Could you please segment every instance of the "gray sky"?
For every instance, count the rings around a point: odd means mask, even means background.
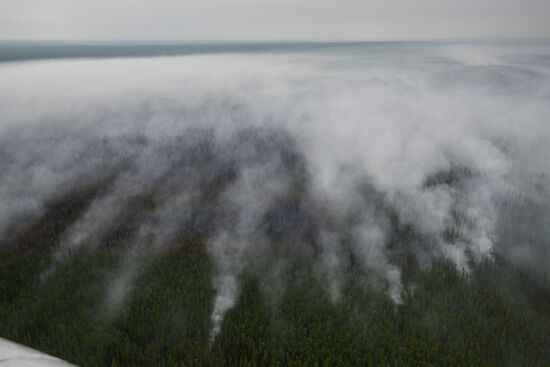
[[[358,40],[397,39],[486,38],[550,38],[550,0],[293,0],[58,0],[0,0],[0,39],[27,39],[162,40],[238,39],[245,40],[278,39],[301,40],[329,40],[352,39]]]

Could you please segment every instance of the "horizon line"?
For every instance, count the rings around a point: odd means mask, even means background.
[[[42,39],[38,38],[4,39],[0,38],[0,43],[45,43],[53,44],[57,43],[62,44],[161,44],[190,44],[213,43],[287,43],[335,44],[339,43],[344,44],[375,43],[428,43],[453,42],[550,42],[550,37],[442,37],[440,38],[419,38],[401,39],[397,38],[361,39],[355,39],[351,38],[347,39],[288,39],[284,38],[278,39],[205,39],[133,39],[109,39],[75,38],[58,38]]]

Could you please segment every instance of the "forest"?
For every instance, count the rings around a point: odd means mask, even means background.
[[[19,246],[4,246],[0,259],[0,329],[2,336],[82,366],[486,366],[550,366],[550,284],[544,274],[522,270],[500,257],[482,262],[469,273],[461,272],[451,262],[437,261],[428,268],[421,268],[412,260],[404,273],[406,288],[402,303],[397,304],[385,294],[365,286],[366,273],[359,267],[352,267],[345,275],[341,300],[333,301],[322,286],[311,263],[300,257],[291,260],[284,278],[286,286],[283,290],[253,273],[243,273],[241,281],[242,289],[236,306],[227,313],[219,335],[212,343],[209,338],[214,291],[211,280],[214,265],[210,257],[202,251],[200,242],[185,238],[189,243],[148,263],[148,270],[138,277],[129,296],[120,307],[113,309],[105,300],[106,279],[116,273],[122,258],[115,248],[105,249],[80,254],[61,264],[54,274],[43,277],[52,259],[49,249],[67,224],[81,208],[87,195],[81,193],[77,201],[68,197],[60,204],[51,207],[47,215],[12,240]]]

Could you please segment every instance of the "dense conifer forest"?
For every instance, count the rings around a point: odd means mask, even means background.
[[[468,277],[460,274],[449,264],[437,264],[427,271],[417,271],[410,275],[417,286],[399,306],[385,296],[365,291],[354,281],[355,274],[349,274],[343,299],[334,304],[312,279],[305,277],[296,278],[289,289],[276,300],[253,276],[244,280],[244,288],[237,307],[228,313],[219,336],[211,346],[208,339],[212,296],[209,274],[211,266],[207,258],[198,255],[168,257],[158,260],[139,281],[132,296],[120,311],[108,310],[102,302],[102,280],[118,261],[113,256],[86,256],[75,259],[44,284],[37,279],[46,258],[40,255],[12,255],[2,257],[1,276],[0,329],[5,337],[83,366],[412,366],[548,366],[550,362],[550,291],[547,285],[538,285],[504,263],[485,263]]]
[[[550,366],[550,287],[544,274],[521,271],[502,259],[488,260],[479,265],[470,274],[460,273],[452,263],[438,262],[423,270],[411,262],[404,274],[406,290],[401,304],[396,304],[386,295],[364,286],[367,275],[358,268],[347,273],[341,297],[337,302],[330,298],[307,261],[297,258],[284,276],[285,289],[251,274],[242,275],[242,291],[236,307],[228,312],[220,333],[212,344],[209,339],[210,317],[214,292],[211,282],[212,262],[197,244],[180,247],[179,251],[157,258],[134,284],[130,296],[114,309],[105,299],[106,285],[121,263],[117,252],[104,250],[80,255],[61,265],[53,275],[44,277],[44,271],[52,261],[48,251],[48,238],[55,238],[63,223],[59,216],[69,218],[79,206],[68,199],[63,207],[54,207],[54,212],[20,236],[18,241],[30,241],[18,247],[5,247],[0,259],[0,328],[2,336],[83,366],[435,366]]]

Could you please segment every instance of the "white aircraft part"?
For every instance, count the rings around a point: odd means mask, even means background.
[[[0,337],[0,367],[68,367],[75,366],[60,359],[35,350],[4,339]]]

